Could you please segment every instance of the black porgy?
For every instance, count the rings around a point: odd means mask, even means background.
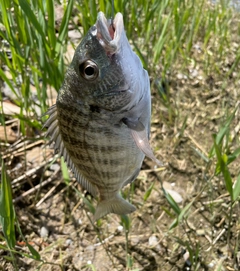
[[[136,207],[121,197],[120,190],[126,185],[134,181],[140,170],[145,155],[154,160],[157,164],[162,165],[154,156],[149,144],[151,106],[150,85],[147,71],[143,69],[140,59],[132,50],[125,33],[122,14],[117,13],[112,23],[100,11],[95,25],[91,27],[86,35],[76,49],[73,59],[67,71],[55,105],[51,107],[47,113],[49,117],[45,125],[48,129],[47,133],[55,143],[55,147],[64,158],[69,168],[71,168],[80,184],[90,193],[99,200],[94,217],[94,221],[109,213],[124,214],[133,212]]]

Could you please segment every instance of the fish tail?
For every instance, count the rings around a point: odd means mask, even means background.
[[[100,201],[98,205],[97,206],[93,219],[94,222],[104,216],[109,213],[113,213],[121,215],[130,213],[136,210],[135,206],[134,206],[130,203],[121,197],[120,194],[117,194],[114,198],[106,200]]]

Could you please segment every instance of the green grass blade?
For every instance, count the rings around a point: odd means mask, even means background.
[[[226,136],[229,130],[230,125],[232,122],[235,116],[235,114],[237,110],[237,108],[235,108],[235,109],[231,115],[227,118],[225,125],[221,128],[217,134],[215,139],[215,143],[218,145],[222,143],[224,136]],[[216,151],[215,146],[213,146],[209,154],[210,159],[212,156],[213,158],[215,151],[214,153],[215,149]]]
[[[240,175],[239,173],[236,183],[234,184],[233,191],[233,199],[234,201],[237,200],[238,196],[239,198],[240,192]]]
[[[2,225],[2,230],[9,248],[12,249],[14,248],[16,243],[15,232],[15,225],[14,227],[15,219],[15,213],[13,204],[12,200],[12,196],[11,185],[8,177],[6,171],[5,166],[3,160],[2,163],[1,181],[0,200],[0,222]]]
[[[59,32],[58,42],[56,46],[57,46],[55,50],[57,51],[55,52],[59,52],[60,48],[62,45],[63,39],[64,41],[68,32],[68,23],[70,19],[73,7],[74,0],[69,0],[67,7],[65,11],[64,16],[61,23],[60,27]]]
[[[12,83],[7,77],[3,70],[1,68],[0,71],[0,76],[5,82],[9,87],[11,89],[12,93],[14,93],[16,96],[16,98],[19,98],[19,96],[17,92],[16,92]]]
[[[95,214],[95,208],[89,199],[88,201],[88,197],[87,199],[83,194],[78,191],[78,189],[76,189],[73,185],[72,187],[79,196],[83,201],[84,203],[92,214]]]
[[[97,19],[97,8],[96,1],[90,1],[90,13],[92,16],[93,19],[94,17],[93,21],[96,17]]]
[[[131,221],[128,215],[121,215],[121,220],[122,224],[126,231],[129,231],[130,230],[131,222]]]
[[[143,199],[145,203],[149,197],[150,196],[153,189],[155,183],[153,181],[150,186],[145,193]]]
[[[64,159],[65,158],[61,157],[61,165],[62,175],[64,180],[67,185],[69,185],[70,179],[69,173],[66,163],[65,164]]]
[[[218,139],[214,138],[214,146],[218,162],[221,171],[223,175],[227,191],[228,191],[230,195],[232,200],[233,200],[233,194],[232,183],[232,179],[229,171],[227,165],[227,155],[225,154],[222,155],[221,150],[219,146],[216,141]]]
[[[239,156],[240,154],[240,147],[236,149],[232,154],[228,155],[228,159],[227,164],[229,164],[236,160]]]
[[[162,187],[164,195],[171,207],[177,215],[180,215],[181,211],[181,208],[179,206],[168,192],[163,188]]]
[[[158,41],[157,41],[155,46],[154,49],[154,53],[155,51],[153,58],[153,62],[155,63],[159,61],[159,58],[163,49],[164,44],[165,44],[167,39],[166,34],[169,23],[170,22],[171,14],[169,14],[166,19],[164,23],[164,25],[161,31],[161,35],[159,37]]]
[[[92,271],[97,271],[94,266],[93,264],[88,264],[87,267],[91,268]]]
[[[56,40],[55,25],[55,17],[54,6],[54,2],[52,0],[48,0],[46,1],[47,7],[48,18],[47,29],[48,35],[51,47],[54,48],[55,48],[56,44]]]
[[[187,213],[192,205],[194,201],[193,199],[192,201],[183,208],[177,217],[171,224],[169,228],[169,230],[170,230],[176,227],[179,223],[180,222],[184,219],[183,218],[187,216]]]
[[[29,4],[26,0],[19,0],[19,3],[26,16],[27,16],[29,20],[33,25],[34,27],[37,31],[42,37],[45,41],[45,35],[40,24],[39,23],[38,19],[37,18],[33,12]]]
[[[36,260],[41,260],[41,257],[39,253],[35,250],[33,246],[29,244],[27,240],[25,238],[22,232],[18,221],[16,219],[16,222],[17,228],[21,236],[26,243],[28,248],[32,255],[25,255],[28,257],[32,258]]]

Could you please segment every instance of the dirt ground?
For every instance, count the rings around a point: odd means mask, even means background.
[[[187,66],[184,72],[178,73],[178,63],[163,86],[156,88],[156,78],[151,77],[152,89],[152,115],[151,144],[157,157],[165,164],[166,168],[156,168],[152,162],[146,158],[139,175],[132,186],[127,186],[124,194],[130,197],[137,210],[129,216],[131,222],[130,229],[126,232],[119,216],[111,214],[103,218],[96,227],[91,222],[91,214],[83,199],[82,194],[90,200],[90,196],[84,191],[72,176],[70,182],[63,180],[60,164],[60,159],[56,157],[41,135],[35,138],[13,140],[2,153],[7,165],[12,182],[14,202],[17,217],[23,234],[28,242],[39,252],[44,263],[22,256],[16,256],[19,270],[24,271],[42,270],[46,271],[61,270],[105,270],[174,270],[240,270],[239,225],[239,202],[234,204],[231,223],[229,223],[230,201],[222,176],[214,177],[215,159],[205,161],[213,144],[212,134],[217,133],[232,110],[238,106],[235,118],[231,126],[231,150],[237,149],[240,139],[240,82],[238,74],[232,74],[227,86],[223,87],[222,75],[206,74],[201,59],[201,43],[192,50],[192,55],[198,64]],[[169,229],[176,216],[163,194],[162,184],[182,208],[192,203],[185,218],[180,221],[177,227]],[[0,250],[0,270],[13,270],[12,264],[8,262],[7,251]],[[29,253],[25,240],[18,234],[16,250]],[[234,181],[239,173],[239,158],[230,165],[231,175]],[[235,52],[231,52],[228,61],[219,65],[224,73],[224,69],[228,69]],[[154,187],[148,199],[144,200],[147,191],[154,182]],[[167,98],[165,103],[158,92],[166,92]],[[97,201],[91,200],[95,207]]]

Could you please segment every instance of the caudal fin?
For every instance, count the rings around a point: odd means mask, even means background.
[[[130,203],[122,198],[118,193],[115,197],[109,200],[100,201],[98,205],[97,206],[93,219],[94,222],[104,216],[109,213],[113,213],[121,215],[130,213],[136,210],[135,206],[134,206]]]

